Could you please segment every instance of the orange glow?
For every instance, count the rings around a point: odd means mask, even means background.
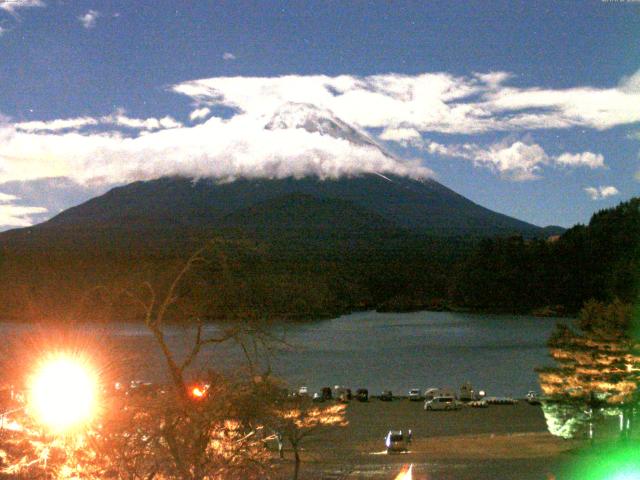
[[[412,464],[408,466],[404,466],[401,471],[395,478],[395,480],[412,480]]]
[[[42,362],[30,380],[28,405],[29,411],[42,423],[49,427],[53,432],[60,433],[68,431],[81,426],[91,421],[95,417],[98,387],[97,377],[86,361],[79,358],[65,355],[59,355]]]
[[[191,391],[191,395],[195,398],[200,399],[205,397],[208,389],[207,386],[194,386]]]

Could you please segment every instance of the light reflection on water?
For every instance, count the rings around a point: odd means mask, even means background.
[[[323,386],[344,385],[353,388],[366,387],[375,395],[383,389],[391,389],[397,394],[406,394],[409,388],[426,388],[432,386],[458,387],[467,379],[478,389],[484,389],[488,395],[512,395],[521,397],[529,390],[538,390],[537,378],[533,368],[550,363],[545,342],[558,319],[528,317],[437,312],[390,313],[360,312],[330,320],[274,327],[274,333],[284,339],[290,347],[277,346],[272,363],[274,373],[284,378],[293,389],[305,384],[312,392]],[[159,350],[143,324],[119,324],[83,327],[96,335],[116,336],[127,347],[139,371],[140,380],[162,381],[165,370]],[[237,346],[228,345],[206,349],[195,369],[202,371],[208,368],[227,370],[234,369],[243,358]],[[167,340],[177,352],[184,353],[189,348],[192,330],[173,326],[167,328]],[[29,330],[28,326],[0,323],[0,336]],[[212,325],[204,329],[209,333],[216,333],[217,327]]]

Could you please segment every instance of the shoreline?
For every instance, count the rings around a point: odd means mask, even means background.
[[[577,318],[575,313],[565,312],[560,313],[552,309],[548,311],[546,306],[529,311],[517,311],[494,309],[475,309],[463,307],[448,306],[441,308],[412,308],[389,310],[384,308],[358,309],[350,309],[323,314],[311,317],[302,317],[275,319],[265,319],[265,325],[275,326],[293,324],[300,325],[331,320],[346,316],[362,313],[397,314],[424,313],[454,313],[474,315],[510,316],[541,318],[573,319]],[[107,322],[101,321],[67,321],[63,322],[49,321],[36,322],[21,320],[15,317],[0,317],[0,324],[44,326],[76,326],[80,325],[95,326],[107,326],[117,324],[145,325],[144,319],[138,318],[112,320]],[[222,319],[205,318],[204,325],[229,324],[235,323]],[[172,327],[187,326],[184,322],[166,321],[165,324]]]

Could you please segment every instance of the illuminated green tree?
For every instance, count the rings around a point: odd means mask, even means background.
[[[580,430],[588,429],[589,438],[593,439],[594,425],[598,417],[605,415],[620,415],[620,437],[627,438],[632,428],[634,408],[637,402],[640,382],[640,343],[632,334],[633,316],[631,307],[617,300],[608,305],[593,301],[587,302],[581,312],[576,330],[566,325],[558,325],[548,343],[551,356],[556,361],[557,367],[538,369],[541,387],[547,398],[543,407],[551,433],[566,437],[575,437]]]

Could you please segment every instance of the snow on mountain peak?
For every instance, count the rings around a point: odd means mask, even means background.
[[[284,105],[274,114],[265,126],[266,130],[289,129],[303,129],[309,132],[346,140],[356,145],[373,147],[379,149],[387,156],[388,155],[369,135],[355,127],[345,122],[336,116],[329,110],[320,108],[312,104],[304,103],[295,103],[291,102]]]

